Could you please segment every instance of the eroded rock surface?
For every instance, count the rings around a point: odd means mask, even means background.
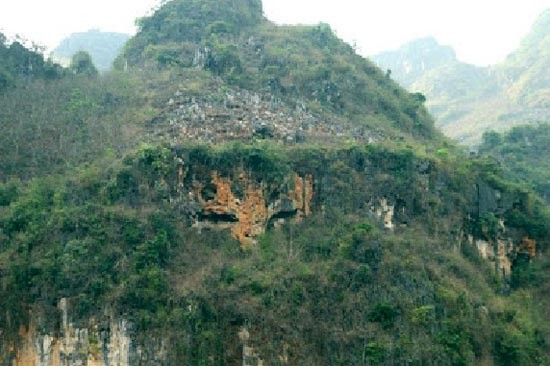
[[[349,139],[371,143],[384,139],[381,134],[365,127],[351,125],[349,121],[329,119],[309,111],[303,102],[296,101],[294,108],[272,95],[255,93],[245,90],[226,90],[223,94],[200,97],[189,97],[178,91],[165,103],[163,112],[151,122],[150,126],[154,134],[165,138],[172,142],[190,141],[219,142],[236,140],[271,139],[285,143],[300,143],[310,139],[318,140]]]
[[[61,299],[58,305],[61,315],[61,327],[59,335],[42,333],[33,322],[27,327],[21,327],[19,333],[19,343],[10,346],[11,352],[11,360],[7,365],[14,366],[128,366],[132,364],[131,360],[139,358],[139,348],[133,347],[128,322],[124,319],[111,317],[106,327],[99,328],[97,320],[91,319],[88,327],[77,327],[70,321],[68,299]]]
[[[294,175],[293,183],[294,187],[287,192],[280,194],[275,200],[267,201],[265,191],[262,183],[252,182],[244,173],[240,175],[238,184],[245,191],[239,196],[233,192],[232,183],[229,179],[220,177],[217,172],[212,172],[211,183],[207,185],[195,183],[194,194],[202,207],[201,216],[202,225],[211,225],[230,228],[232,236],[241,243],[241,247],[246,247],[254,243],[256,237],[264,232],[269,224],[281,219],[287,218],[300,219],[311,214],[311,202],[314,195],[313,178],[310,174],[302,177],[297,174]]]

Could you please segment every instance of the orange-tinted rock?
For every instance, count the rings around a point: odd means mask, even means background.
[[[304,193],[304,206],[303,211],[305,215],[306,216],[312,215],[311,214],[311,203],[313,199],[314,191],[313,181],[313,177],[311,174],[307,174],[305,178]]]
[[[33,335],[33,331],[22,326],[19,331],[19,335],[21,340],[21,344],[17,350],[16,355],[15,362],[15,366],[34,366],[38,357],[35,350],[33,346],[33,341],[32,337]]]
[[[531,239],[528,237],[524,237],[522,241],[518,247],[518,251],[523,252],[528,252],[532,260],[536,257],[536,244],[535,240]]]
[[[218,177],[217,172],[212,172],[212,182],[216,189],[216,194],[214,199],[209,201],[204,202],[204,212],[207,214],[215,214],[220,215],[233,213],[237,213],[239,206],[239,201],[233,194],[231,188],[231,183],[226,179]],[[196,195],[202,200],[200,192]]]
[[[232,234],[234,238],[240,241],[241,245],[246,246],[253,242],[253,238],[265,231],[265,227],[269,218],[267,212],[266,203],[261,188],[255,188],[250,185],[248,185],[244,198],[239,208],[237,217],[239,221],[232,227]]]
[[[296,174],[294,178],[294,189],[278,198],[277,202],[273,202],[269,205],[266,201],[262,184],[251,182],[244,173],[239,176],[239,183],[244,189],[244,197],[238,198],[232,191],[230,179],[219,177],[217,172],[212,172],[212,184],[215,189],[215,196],[209,200],[205,200],[202,195],[203,185],[198,183],[195,187],[195,194],[199,202],[203,207],[203,217],[214,219],[214,216],[234,219],[236,221],[224,224],[230,226],[232,236],[241,243],[241,247],[246,247],[254,243],[254,238],[264,232],[269,221],[273,216],[281,212],[282,200],[290,200],[295,211],[297,219],[311,214],[311,202],[313,198],[313,178],[310,174],[303,178]]]
[[[304,180],[297,174],[295,175],[294,184],[294,190],[289,193],[289,199],[293,201],[297,210],[303,210],[304,206]]]

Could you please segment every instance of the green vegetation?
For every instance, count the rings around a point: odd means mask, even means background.
[[[111,74],[100,79],[92,79],[86,76],[83,69],[84,74],[68,75],[55,82],[37,80],[23,84],[0,95],[0,122],[4,131],[0,136],[0,180],[6,180],[10,178],[29,179],[33,177],[62,172],[68,168],[103,158],[110,158],[119,155],[134,143],[135,134],[142,128],[134,120],[143,122],[143,114],[149,107],[140,94],[145,86],[141,80],[131,75]]]
[[[63,178],[46,177],[25,185],[4,184],[0,189],[3,205],[0,214],[2,246],[0,266],[4,275],[0,299],[8,317],[0,324],[7,334],[16,334],[20,325],[29,321],[21,301],[46,315],[44,319],[54,319],[56,301],[63,296],[71,299],[74,319],[84,322],[106,303],[137,326],[137,334],[163,334],[170,339],[174,364],[229,364],[239,349],[232,339],[244,324],[259,342],[256,346],[266,360],[276,360],[284,344],[290,346],[290,361],[308,364],[393,364],[412,360],[420,365],[436,359],[438,365],[469,365],[489,356],[502,366],[514,362],[533,366],[548,359],[540,340],[548,336],[547,322],[539,322],[545,310],[534,302],[527,304],[522,300],[543,285],[544,271],[535,270],[534,279],[515,290],[512,296],[500,295],[501,286],[490,268],[467,243],[454,240],[453,223],[464,220],[463,212],[477,212],[476,204],[462,195],[473,182],[485,175],[482,162],[468,161],[468,175],[457,173],[454,164],[419,157],[410,151],[373,147],[330,150],[310,147],[291,149],[238,145],[222,147],[179,147],[175,149],[145,145],[119,162],[80,169]],[[180,213],[194,209],[183,198],[192,184],[191,177],[205,182],[212,168],[227,177],[234,177],[234,189],[239,190],[237,177],[242,166],[256,181],[262,181],[267,193],[284,183],[285,175],[296,170],[313,174],[317,180],[314,214],[300,222],[287,221],[280,229],[267,231],[256,246],[243,252],[226,230],[201,233],[190,227],[190,217]],[[402,197],[398,203],[396,221],[406,225],[392,233],[384,229],[366,204],[371,196]],[[548,215],[535,208],[532,213],[521,211],[526,218],[546,224],[543,232],[530,231],[537,225],[516,226],[538,240],[542,251],[548,246]],[[428,162],[430,185],[442,180],[447,183],[438,191],[424,192],[421,186],[425,174],[418,167]],[[182,193],[178,193],[177,161],[190,162]],[[503,195],[516,194],[513,186],[499,188]],[[462,254],[452,248],[464,246]],[[57,324],[44,323],[54,330]]]
[[[549,87],[550,50],[550,9],[541,14],[517,50],[507,57],[506,61],[487,67],[480,67],[463,63],[457,60],[453,50],[440,45],[433,39],[421,39],[406,44],[397,51],[383,53],[372,58],[383,68],[390,68],[397,81],[412,91],[420,91],[428,97],[427,106],[436,118],[437,123],[448,136],[456,138],[465,144],[476,145],[480,143],[482,134],[490,129],[502,132],[518,125],[548,120],[550,93]]]
[[[18,84],[36,79],[49,80],[53,80],[59,78],[63,75],[63,69],[49,60],[45,61],[38,49],[28,49],[20,41],[15,41],[10,43],[4,35],[0,32],[0,94],[7,89],[11,88]]]
[[[177,0],[165,3],[153,16],[140,20],[140,31],[117,61],[119,70],[97,75],[87,54],[76,55],[72,68],[51,79],[18,75],[0,95],[0,190],[0,362],[19,356],[13,351],[24,344],[20,334],[31,325],[42,334],[61,335],[60,301],[67,298],[68,316],[74,328],[98,328],[87,335],[92,356],[102,352],[111,316],[128,322],[127,333],[143,365],[242,365],[244,329],[249,333],[248,344],[268,365],[542,365],[550,363],[549,282],[550,210],[529,188],[540,190],[541,175],[533,176],[531,186],[509,180],[512,170],[483,154],[511,154],[523,162],[536,154],[520,144],[543,144],[545,131],[522,129],[505,136],[487,134],[481,157],[468,157],[435,130],[422,94],[406,92],[334,35],[328,26],[277,27],[263,18],[259,0]],[[211,105],[238,92],[269,101],[277,114],[297,109],[371,132],[377,140],[340,138],[284,142],[271,138],[269,124],[248,139],[214,144],[185,136],[186,125],[173,127],[170,120],[185,108],[198,109],[201,98]],[[238,219],[226,201],[213,206],[209,217],[204,201],[230,188],[240,209],[248,197],[258,198],[252,210],[271,212],[267,223],[253,222],[262,229],[249,246],[241,247],[229,229]],[[509,239],[510,272],[495,271],[498,262],[485,259],[477,249],[478,242],[492,244]],[[214,130],[237,107],[223,105],[192,122]],[[311,215],[299,215],[289,193],[298,201],[310,197]],[[519,245],[525,237],[537,244],[535,257]],[[213,184],[213,175],[229,183],[222,189]],[[313,184],[300,190],[296,174]],[[162,132],[166,124],[172,129],[169,139]]]
[[[87,52],[83,51],[79,51],[73,55],[70,66],[69,67],[70,71],[77,75],[81,75],[89,77],[94,77],[98,75],[98,71],[93,62],[91,56]]]
[[[416,138],[430,139],[436,136],[431,119],[417,95],[407,93],[370,62],[356,54],[352,47],[337,38],[328,25],[287,27],[274,25],[263,18],[259,0],[226,0],[227,6],[223,6],[217,1],[199,1],[177,0],[168,3],[151,16],[140,20],[140,32],[129,41],[116,63],[121,70],[125,64],[136,67],[157,67],[201,68],[222,79],[229,85],[281,97],[290,104],[302,99],[311,110],[334,114],[331,118],[345,117],[356,124],[382,130],[390,135],[412,135]],[[210,24],[205,28],[204,21]]]
[[[479,154],[490,156],[497,160],[501,164],[507,178],[519,182],[526,184],[548,202],[550,202],[550,125],[546,124],[541,124],[537,126],[526,126],[516,127],[504,134],[499,134],[495,132],[488,132],[483,135],[483,142],[479,149]]]

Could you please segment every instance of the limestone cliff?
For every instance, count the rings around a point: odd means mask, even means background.
[[[297,219],[311,214],[311,203],[313,196],[313,177],[307,174],[304,178],[295,173],[294,188],[267,203],[262,183],[252,183],[248,177],[242,172],[239,177],[240,183],[244,192],[241,197],[237,197],[232,191],[231,182],[228,178],[220,178],[215,170],[211,178],[211,186],[206,186],[200,182],[195,182],[194,191],[195,196],[202,207],[200,214],[200,221],[195,225],[212,225],[220,227],[230,227],[233,238],[240,242],[243,248],[255,243],[254,238],[265,231],[268,224],[285,217],[293,217]],[[213,196],[210,200],[205,198],[208,188]]]
[[[61,328],[59,334],[54,333],[49,329],[39,329],[34,322],[39,319],[34,319],[28,327],[21,327],[19,333],[19,342],[8,346],[7,360],[0,359],[0,364],[10,366],[128,366],[136,363],[140,359],[142,351],[132,343],[128,322],[122,318],[111,315],[100,325],[96,319],[90,319],[88,327],[78,327],[71,321],[70,310],[67,299],[61,298],[58,305],[61,316]],[[157,357],[162,357],[162,350],[158,351]]]
[[[145,146],[124,160],[116,170],[97,177],[99,189],[86,205],[71,201],[71,210],[54,209],[39,217],[53,217],[40,225],[47,237],[39,245],[58,245],[49,253],[38,252],[32,259],[38,275],[26,270],[27,262],[19,267],[3,265],[2,287],[11,290],[15,276],[36,276],[14,296],[5,290],[8,305],[29,294],[37,299],[34,307],[11,309],[2,319],[1,366],[168,366],[215,360],[218,364],[237,365],[299,364],[305,358],[312,364],[328,364],[313,350],[327,338],[339,345],[342,324],[352,330],[345,342],[360,342],[337,355],[351,364],[361,359],[365,345],[358,335],[365,329],[384,333],[393,321],[412,335],[422,331],[426,340],[432,333],[422,324],[441,324],[430,314],[436,306],[443,308],[470,284],[463,282],[457,291],[438,292],[467,259],[456,254],[466,248],[486,259],[509,290],[516,266],[537,260],[537,246],[545,236],[524,223],[532,205],[525,194],[481,177],[459,179],[436,160],[404,152],[372,147],[341,149],[281,149],[239,145],[216,149],[199,146]],[[19,233],[21,211],[14,211],[15,217],[4,227],[14,247],[26,238]],[[70,192],[51,194],[52,200],[44,204],[47,209],[65,196],[73,200],[74,185]],[[96,308],[72,311],[81,299],[94,303]],[[387,301],[400,303],[407,312],[401,319]],[[311,329],[323,333],[315,342],[303,338]],[[471,264],[464,275],[483,279]],[[492,306],[481,297],[475,298],[484,307]],[[360,350],[350,361],[348,349]],[[88,283],[88,270],[96,281]],[[326,321],[328,331],[317,326]],[[475,266],[484,266],[476,255]],[[69,292],[67,299],[56,295]]]

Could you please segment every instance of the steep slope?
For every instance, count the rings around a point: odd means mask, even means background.
[[[325,365],[397,364],[410,360],[429,365],[477,364],[481,363],[534,365],[547,358],[548,324],[537,301],[527,305],[522,299],[530,293],[528,285],[543,280],[545,271],[534,271],[548,249],[548,216],[529,194],[500,182],[479,162],[448,163],[417,156],[409,149],[398,150],[372,146],[339,149],[299,148],[274,150],[268,146],[231,146],[214,150],[204,147],[143,147],[109,170],[97,165],[62,179],[42,179],[26,187],[2,188],[1,305],[6,315],[2,318],[2,359],[45,360],[31,365],[52,365],[62,357],[70,364],[105,365],[121,360],[122,365],[236,364],[251,363]],[[511,286],[516,288],[514,296],[501,296]]]
[[[38,121],[30,115],[52,115],[62,123],[53,130],[54,153],[42,161],[39,148],[29,155],[33,169],[12,164],[0,187],[0,365],[66,366],[279,365],[541,365],[549,362],[550,329],[546,290],[550,225],[549,209],[526,188],[507,182],[493,160],[465,156],[434,130],[421,96],[406,92],[334,36],[328,27],[277,27],[263,18],[259,0],[179,0],[166,3],[153,16],[140,20],[141,30],[128,44],[118,61],[119,71],[96,78],[74,76],[49,86],[45,94],[56,96],[28,111],[9,130],[21,125],[33,132]],[[7,148],[4,162],[22,153]],[[77,89],[69,101],[63,93]],[[70,154],[82,150],[102,153]]]
[[[171,1],[154,15],[141,21],[141,30],[128,44],[118,63],[119,67],[172,67],[189,72],[204,71],[199,78],[204,81],[210,78],[212,83],[199,86],[197,92],[216,99],[218,104],[248,106],[264,102],[272,105],[278,103],[288,110],[277,123],[285,125],[299,113],[309,114],[314,123],[304,126],[291,122],[294,126],[280,126],[278,134],[303,135],[314,135],[314,131],[342,139],[375,138],[382,134],[390,138],[420,138],[431,139],[437,136],[432,122],[422,105],[422,99],[403,90],[370,62],[355,54],[352,48],[336,37],[328,25],[292,27],[277,26],[264,19],[260,1],[225,1],[221,3],[213,1]],[[198,95],[193,106],[203,110],[215,102]],[[168,117],[179,111],[180,104],[173,100],[166,117],[157,122],[175,120]],[[254,131],[252,116],[245,116],[243,122],[245,130]],[[244,100],[235,94],[242,90],[254,93]],[[222,122],[219,117],[201,122],[201,126]],[[191,124],[187,121],[177,121],[183,129]],[[233,126],[237,118],[228,117]],[[233,98],[241,99],[234,103],[230,102]],[[175,95],[167,95],[166,102]],[[227,94],[223,88],[231,88]]]
[[[457,131],[452,133],[461,134],[471,141],[478,141],[481,132],[493,129],[500,131],[504,131],[521,124],[547,121],[550,116],[550,56],[548,51],[550,43],[550,11],[547,10],[539,16],[531,31],[522,42],[518,50],[511,54],[505,61],[490,68],[491,76],[496,79],[499,92],[495,95],[488,98],[483,98],[470,105],[471,111],[468,115],[453,122],[453,126],[448,124],[448,131]]]
[[[518,50],[509,56],[504,63],[496,66],[496,71],[501,79],[504,79],[507,86],[507,94],[519,103],[534,110],[539,109],[546,110],[550,102],[550,8],[538,18],[530,33],[522,42]]]
[[[548,105],[548,90],[550,83],[550,74],[548,48],[550,11],[545,11],[539,18],[517,51],[512,54],[502,63],[486,68],[466,64],[449,57],[443,59],[444,50],[443,46],[426,48],[421,41],[409,43],[399,51],[374,57],[382,67],[396,66],[398,71],[393,73],[398,81],[402,81],[409,90],[422,92],[428,97],[427,105],[445,134],[470,145],[479,143],[483,132],[490,130],[504,131],[516,125],[547,120],[550,113]],[[406,77],[402,77],[404,64],[433,65],[420,72],[412,72]]]
[[[98,78],[75,69],[67,69],[44,59],[42,55],[26,48],[17,42],[10,45],[0,45],[0,68],[0,77],[7,75],[5,88],[0,88],[0,167],[0,182],[12,179],[30,180],[37,177],[62,173],[81,164],[88,163],[100,158],[119,156],[140,141],[144,115],[150,116],[151,98],[145,97],[148,77],[144,74],[111,74]]]
[[[127,34],[112,32],[104,32],[97,30],[92,30],[85,32],[74,33],[62,40],[56,48],[52,51],[51,56],[53,59],[66,65],[70,63],[71,57],[76,53],[80,51],[86,51],[91,55],[93,62],[100,71],[107,71],[112,67],[112,63],[121,51],[125,43],[131,36]]]
[[[483,131],[490,128],[502,130],[510,127],[511,122],[500,126],[495,125],[495,119],[502,118],[496,116],[495,110],[504,112],[513,105],[502,93],[502,89],[499,85],[497,80],[489,70],[472,65],[456,62],[456,63],[444,66],[427,73],[411,85],[410,89],[424,92],[428,100],[426,104],[432,113],[436,116],[437,124],[446,135],[457,139],[465,144],[476,144]]]

